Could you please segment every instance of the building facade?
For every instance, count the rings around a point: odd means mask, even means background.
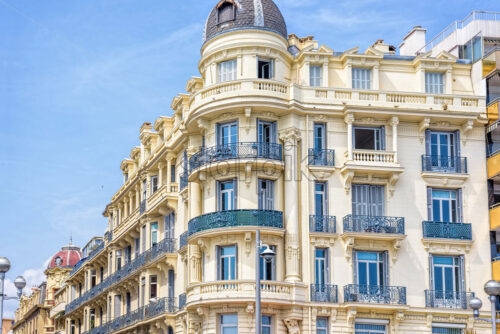
[[[272,262],[261,261],[263,333],[490,333],[487,323],[475,322],[467,302],[475,295],[486,301],[482,286],[492,273],[486,168],[484,128],[488,121],[485,97],[474,89],[471,64],[448,52],[396,55],[395,48],[378,41],[364,52],[355,47],[340,53],[310,38],[289,35],[281,12],[271,0],[223,0],[217,3],[207,19],[199,64],[200,76],[189,79],[186,86],[187,93],[176,96],[171,105],[173,117],[159,117],[153,124],[145,123],[140,130],[140,143],[122,163],[123,185],[112,198],[103,215],[109,218],[108,231],[68,276],[64,289],[67,303],[63,317],[67,333],[255,333],[255,231],[260,230],[262,241],[277,252]]]
[[[19,307],[15,313],[15,320],[11,328],[14,334],[43,334],[56,333],[56,329],[54,325],[54,321],[51,315],[52,309],[57,308],[56,299],[56,294],[62,287],[65,279],[72,269],[81,259],[80,248],[74,246],[70,243],[69,245],[64,247],[52,257],[45,272],[46,280],[40,286],[33,288],[30,295],[22,295],[20,301]]]

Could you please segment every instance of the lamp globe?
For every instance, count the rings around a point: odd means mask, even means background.
[[[500,282],[493,280],[491,280],[487,282],[484,287],[484,291],[490,296],[496,296],[500,295]]]
[[[9,270],[11,266],[10,261],[5,257],[0,257],[0,273],[2,273],[4,274],[9,271]]]

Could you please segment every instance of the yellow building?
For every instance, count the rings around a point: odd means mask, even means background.
[[[15,311],[15,321],[12,327],[13,334],[36,334],[55,333],[55,328],[53,319],[51,319],[50,312],[55,305],[56,295],[57,291],[61,289],[64,280],[73,268],[81,259],[80,248],[74,246],[70,243],[69,245],[64,247],[52,257],[44,273],[46,277],[46,281],[36,288],[32,288],[30,296],[24,295],[21,296],[19,308]]]
[[[186,86],[187,93],[176,96],[171,105],[173,117],[159,117],[153,124],[145,123],[140,130],[140,143],[121,164],[124,182],[104,211],[110,222],[104,238],[68,276],[65,287],[67,299],[64,316],[67,333],[195,333],[222,334],[255,333],[255,235],[259,228],[263,242],[276,251],[273,262],[261,262],[263,333],[491,333],[487,323],[475,321],[467,303],[473,295],[487,301],[482,286],[491,274],[488,216],[484,126],[488,121],[484,94],[475,91],[471,64],[446,51],[409,56],[395,54],[395,48],[378,41],[364,52],[355,47],[340,53],[310,38],[289,35],[282,15],[272,0],[221,0],[207,18],[199,66],[201,76],[189,79]],[[413,34],[405,41],[408,52]]]

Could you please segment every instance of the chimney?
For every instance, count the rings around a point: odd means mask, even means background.
[[[378,40],[372,45],[372,49],[373,48],[384,53],[385,54],[394,54],[395,48],[392,46],[384,43],[384,40],[380,40],[382,39]]]
[[[405,56],[416,56],[418,51],[426,45],[426,30],[420,26],[415,26],[403,39],[403,41],[399,47],[400,49],[400,55]]]

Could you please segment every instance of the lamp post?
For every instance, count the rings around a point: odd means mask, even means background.
[[[256,230],[256,270],[255,268],[256,275],[256,311],[255,309],[256,319],[255,323],[256,325],[256,334],[262,334],[261,320],[262,322],[261,305],[261,293],[260,274],[261,276],[260,267],[260,258],[262,257],[267,262],[271,262],[276,254],[268,245],[262,244],[260,237],[260,230]],[[261,249],[265,247],[265,248],[261,253]]]
[[[473,309],[474,319],[493,323],[492,324],[492,334],[496,334],[496,322],[497,324],[496,315],[496,297],[500,295],[500,283],[494,280],[490,280],[484,285],[484,290],[489,297],[491,304],[491,319],[479,318],[479,310],[482,306],[482,301],[478,298],[474,298],[470,300],[469,305]]]
[[[9,270],[11,266],[10,261],[5,257],[0,257],[0,279],[1,283],[0,294],[0,333],[2,333],[3,327],[3,304],[4,300],[14,299],[18,299],[22,296],[22,291],[26,285],[26,281],[22,276],[18,276],[14,281],[14,285],[18,290],[17,297],[9,297],[4,294],[5,275]]]

